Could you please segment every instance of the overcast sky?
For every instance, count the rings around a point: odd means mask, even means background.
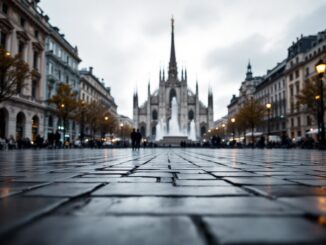
[[[51,24],[59,27],[61,32],[73,46],[77,45],[82,62],[80,68],[93,66],[95,75],[104,79],[110,88],[118,106],[118,112],[132,118],[132,99],[133,91],[137,86],[141,105],[147,98],[147,85],[150,80],[152,92],[159,87],[159,69],[164,66],[167,71],[170,51],[170,21],[172,14],[175,19],[175,33],[176,53],[179,71],[184,65],[188,71],[188,87],[194,91],[197,78],[199,85],[200,99],[207,105],[207,92],[209,84],[213,88],[214,96],[214,116],[215,120],[228,113],[226,107],[230,100],[232,94],[238,94],[239,87],[245,76],[246,68],[249,58],[252,64],[254,75],[264,75],[267,69],[271,69],[279,62],[286,58],[288,46],[302,34],[307,35],[315,34],[319,31],[326,29],[326,0],[171,0],[54,0],[42,0],[40,6],[50,18]]]

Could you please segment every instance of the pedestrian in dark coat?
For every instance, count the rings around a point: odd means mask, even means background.
[[[134,127],[130,135],[131,140],[132,144],[132,149],[133,151],[137,149],[136,148],[137,134],[135,129]]]
[[[141,142],[142,138],[142,135],[139,129],[137,129],[136,136],[136,147],[139,151]]]

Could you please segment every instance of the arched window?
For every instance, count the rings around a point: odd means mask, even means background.
[[[194,119],[194,114],[193,110],[190,110],[188,113],[188,118],[190,121]]]
[[[152,118],[153,120],[157,120],[158,118],[158,114],[156,110],[153,110],[152,113]]]
[[[146,130],[145,126],[141,126],[140,131],[141,134],[144,139],[146,136]]]
[[[169,102],[171,108],[171,106],[173,97],[176,97],[176,93],[175,89],[171,89],[170,91]]]

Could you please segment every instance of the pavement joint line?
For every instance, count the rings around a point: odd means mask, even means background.
[[[204,241],[206,245],[219,245],[220,243],[218,241],[210,231],[207,224],[206,223],[202,218],[201,216],[197,215],[191,215],[190,218],[192,222],[196,228],[199,234]]]
[[[16,192],[9,194],[6,196],[0,197],[0,200],[4,198],[6,198],[18,195],[23,194],[29,191],[33,190],[46,186],[50,185],[56,182],[49,182],[39,185],[33,186],[28,188],[28,187]]]
[[[54,210],[69,202],[71,200],[68,198],[61,198],[63,199],[62,201],[55,204],[53,204],[39,211],[34,214],[28,216],[19,221],[18,221],[9,227],[5,229],[6,230],[0,232],[0,244],[4,244],[6,243],[1,243],[1,240],[6,240],[8,236],[15,235],[13,234],[23,228],[30,223],[35,221],[50,213]]]
[[[93,192],[102,187],[106,185],[104,184],[100,184],[91,190],[85,193],[71,197],[62,197],[63,200],[57,204],[50,205],[50,206],[43,209],[41,210],[44,210],[40,212],[23,219],[15,224],[14,224],[6,230],[0,234],[0,244],[5,244],[1,242],[2,239],[5,240],[16,232],[23,228],[27,225],[40,219],[54,212],[65,205],[77,199],[85,197],[90,197],[91,192]],[[28,197],[25,198],[32,198],[37,197],[39,196],[32,196]],[[57,197],[52,197],[55,198],[59,198]],[[43,197],[45,196],[40,196]]]
[[[310,213],[306,213],[304,216],[307,220],[314,223],[315,224],[320,225],[324,227],[326,227],[326,221],[325,223],[326,216],[322,215],[318,215]]]

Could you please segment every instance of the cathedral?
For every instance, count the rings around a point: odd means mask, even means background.
[[[171,20],[171,46],[168,73],[167,78],[164,69],[159,71],[159,89],[151,93],[150,85],[148,85],[147,101],[139,107],[138,100],[138,96],[137,91],[133,97],[133,119],[135,128],[139,128],[144,138],[154,141],[155,140],[159,140],[158,135],[158,131],[161,131],[158,126],[163,123],[166,128],[164,133],[168,134],[171,127],[172,108],[173,100],[177,107],[176,118],[181,135],[189,135],[192,129],[195,136],[191,140],[200,140],[207,131],[208,129],[213,127],[214,118],[213,117],[213,94],[210,88],[208,92],[208,102],[206,107],[199,99],[199,94],[198,81],[196,84],[196,89],[195,93],[188,88],[187,71],[186,69],[181,71],[181,76],[178,76],[178,71],[176,57],[174,37],[174,19]]]

